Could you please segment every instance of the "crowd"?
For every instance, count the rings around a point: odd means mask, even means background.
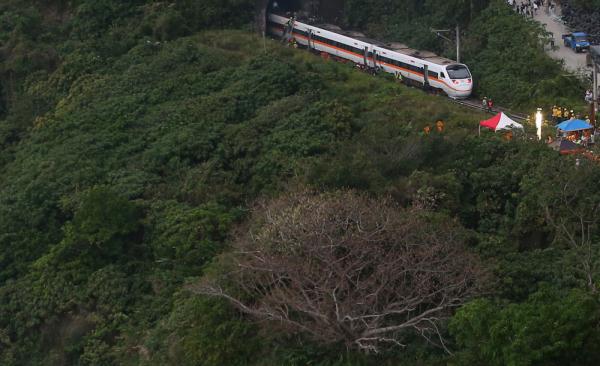
[[[518,13],[525,16],[533,18],[536,15],[540,8],[544,7],[546,9],[546,13],[550,14],[554,14],[554,10],[557,5],[551,0],[524,0],[520,1],[514,0],[507,0],[507,4],[511,7]]]
[[[583,118],[581,114],[576,113],[571,109],[567,107],[563,107],[554,105],[552,108],[552,121],[555,125],[560,123],[566,120],[573,119],[580,119],[584,120],[588,123],[592,123],[588,115],[583,116]]]
[[[589,128],[577,131],[562,131],[557,129],[557,133],[556,137],[564,139],[586,146],[593,144],[599,137],[600,130],[593,128]],[[555,125],[568,120],[576,120],[574,119],[584,120],[587,124],[592,125],[592,121],[588,115],[583,116],[580,114],[576,113],[570,108],[554,105],[552,109],[552,121]],[[590,105],[593,101],[593,94],[591,90],[587,90],[585,94],[585,101]],[[552,141],[549,136],[549,141]]]
[[[589,147],[595,143],[600,137],[600,131],[595,129],[584,129],[586,130],[572,131],[563,131],[557,130],[556,139],[561,140],[567,140],[580,145],[583,147]],[[548,134],[546,142],[551,143],[553,142],[553,138]]]

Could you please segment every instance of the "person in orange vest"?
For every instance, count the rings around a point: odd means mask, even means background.
[[[554,106],[552,110],[552,121],[555,126],[559,121],[560,123],[561,115],[561,107]]]
[[[436,123],[436,127],[437,131],[441,133],[442,132],[444,131],[444,124],[443,120],[438,120]]]
[[[431,131],[431,127],[428,125],[426,125],[423,130],[425,134],[425,135],[429,135],[429,134]]]

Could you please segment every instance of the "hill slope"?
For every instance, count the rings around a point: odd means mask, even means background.
[[[586,182],[598,180],[599,167],[584,160],[578,169],[570,158],[562,159],[544,146],[526,141],[508,141],[489,135],[476,137],[476,123],[484,116],[458,107],[445,99],[359,72],[350,65],[333,63],[241,30],[208,30],[249,21],[233,16],[249,4],[235,0],[220,8],[215,1],[202,8],[190,2],[160,3],[99,1],[56,2],[46,9],[35,2],[11,1],[0,5],[25,23],[3,23],[2,46],[12,56],[2,58],[3,113],[0,128],[0,364],[107,365],[113,364],[190,365],[319,365],[444,364],[503,364],[531,353],[530,363],[579,358],[583,364],[597,357],[594,307],[598,300],[587,279],[598,279],[595,265],[582,274],[578,254],[587,247],[571,246],[552,218],[568,218],[561,227],[576,227],[578,220],[561,203],[556,187],[573,186],[572,206],[594,219],[598,190]],[[429,211],[467,230],[465,243],[484,260],[497,277],[490,295],[465,307],[443,331],[456,355],[452,357],[406,333],[408,347],[380,355],[365,355],[336,344],[316,344],[300,334],[281,333],[241,315],[227,303],[189,293],[186,284],[221,271],[216,257],[227,251],[236,231],[244,230],[253,202],[296,190],[297,186],[329,191],[351,188],[372,196],[388,197],[402,207],[423,202]],[[511,337],[492,330],[512,328],[530,348],[512,347]],[[501,360],[477,345],[480,338],[505,351]],[[181,20],[183,10],[205,15],[218,8],[219,16]],[[445,131],[423,134],[423,127],[443,118]],[[552,335],[553,348],[546,348],[537,335]],[[585,339],[571,337],[573,324],[577,324]],[[31,63],[40,54],[48,55],[47,63]],[[546,312],[537,317],[531,314],[542,303]],[[598,263],[598,258],[590,253],[589,263]]]

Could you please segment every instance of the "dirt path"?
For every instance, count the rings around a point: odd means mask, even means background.
[[[579,74],[589,74],[590,69],[586,64],[586,53],[575,53],[572,49],[565,47],[561,36],[570,32],[569,28],[559,20],[560,12],[558,4],[553,13],[548,11],[547,6],[542,6],[534,17],[535,20],[545,26],[546,30],[553,34],[555,46],[559,47],[555,50],[547,49],[548,56],[558,60],[564,60],[564,66],[566,70]],[[522,0],[517,0],[517,3],[521,4]]]

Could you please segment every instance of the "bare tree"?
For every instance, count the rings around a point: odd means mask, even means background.
[[[417,209],[401,209],[388,200],[376,200],[350,191],[319,195],[303,191],[257,206],[253,221],[255,229],[239,237],[229,258],[232,267],[221,278],[205,279],[191,287],[193,292],[227,299],[243,312],[262,320],[267,320],[289,332],[301,331],[323,342],[341,342],[368,352],[377,352],[384,346],[404,346],[403,340],[407,332],[414,331],[429,341],[447,349],[441,331],[442,322],[453,310],[479,291],[484,274],[476,257],[466,250],[463,243],[463,231],[449,220],[425,213]],[[223,283],[233,284],[234,292],[225,291]]]

